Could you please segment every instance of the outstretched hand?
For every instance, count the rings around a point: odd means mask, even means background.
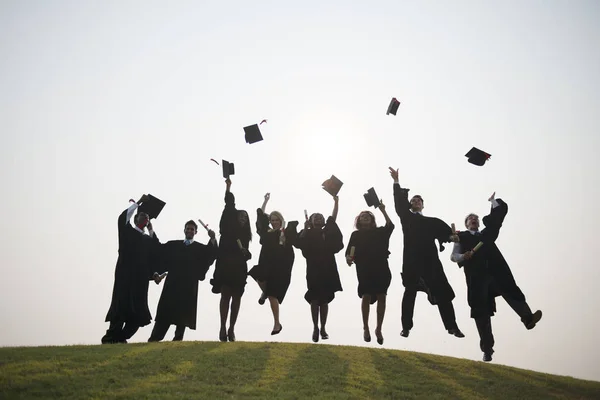
[[[265,202],[270,200],[270,193],[266,193],[264,196],[264,198]]]
[[[215,239],[216,236],[214,231],[212,230],[208,230],[208,234],[211,239]]]
[[[382,200],[380,200],[380,203],[378,207],[383,213],[386,209],[386,207]]]
[[[399,178],[398,177],[398,169],[395,169],[395,170],[391,167],[389,167],[390,174],[393,179],[395,183],[397,183]]]
[[[351,266],[354,260],[354,258],[352,256],[348,255],[346,257],[346,261],[349,267],[350,266]]]

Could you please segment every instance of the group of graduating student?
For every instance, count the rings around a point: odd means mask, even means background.
[[[281,212],[265,210],[271,195],[266,193],[262,206],[257,209],[256,230],[260,238],[261,249],[257,264],[248,271],[248,261],[253,257],[248,249],[253,236],[248,212],[236,208],[235,197],[231,190],[231,179],[227,176],[224,208],[220,222],[220,239],[218,243],[214,232],[207,228],[209,239],[205,245],[194,241],[199,226],[192,220],[184,224],[185,239],[160,243],[150,221],[156,215],[157,199],[144,195],[122,212],[118,219],[119,251],[111,305],[105,320],[111,323],[101,343],[126,343],[140,327],[150,324],[151,320],[147,297],[150,280],[158,283],[166,276],[164,287],[158,304],[154,327],[148,341],[161,341],[171,324],[176,326],[174,341],[183,339],[185,328],[196,329],[198,282],[204,280],[211,265],[216,261],[213,277],[210,281],[213,293],[221,295],[219,341],[236,341],[235,327],[248,276],[252,277],[261,289],[260,304],[269,303],[274,321],[271,335],[279,334],[283,328],[280,318],[280,308],[289,287],[295,258],[294,247],[300,249],[306,260],[307,291],[304,297],[310,306],[313,325],[312,340],[329,339],[326,326],[330,302],[342,288],[335,257],[344,247],[342,234],[336,222],[338,211],[338,195],[332,192],[334,202],[333,211],[326,220],[320,212],[305,216],[304,228],[298,232],[298,221],[286,222]],[[465,220],[467,231],[459,232],[440,219],[422,215],[424,200],[418,194],[409,199],[409,189],[400,187],[397,170],[390,168],[396,214],[400,217],[404,240],[402,274],[402,282],[405,289],[402,301],[402,337],[408,337],[413,325],[413,314],[417,292],[425,292],[429,302],[437,307],[446,331],[457,338],[465,337],[457,325],[453,304],[454,292],[446,277],[437,251],[444,251],[444,243],[454,242],[451,260],[464,269],[468,290],[468,302],[480,336],[480,345],[484,361],[491,361],[494,342],[490,318],[496,311],[495,298],[501,295],[520,317],[526,329],[532,329],[541,318],[541,311],[532,312],[514,279],[510,269],[495,243],[508,209],[507,204],[493,195],[490,199],[492,206],[490,214],[482,219],[485,229],[479,230],[479,217],[470,213]],[[380,209],[386,224],[378,228],[373,212],[363,211],[355,218],[355,229],[346,246],[345,258],[348,265],[356,268],[365,342],[371,342],[369,322],[370,306],[376,304],[376,326],[374,333],[378,344],[384,344],[382,329],[386,308],[386,297],[392,276],[388,262],[390,239],[395,227],[383,203],[377,199],[371,204]],[[135,212],[134,224],[129,223]]]

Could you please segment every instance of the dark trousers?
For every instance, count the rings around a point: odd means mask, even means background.
[[[480,338],[480,348],[482,352],[491,352],[495,343],[492,331],[491,318],[488,314],[487,316],[475,318],[476,324]],[[521,321],[525,324],[531,320],[532,314],[531,310],[526,301],[522,300],[516,300],[513,298],[503,295],[503,297],[512,309],[521,317]]]
[[[106,333],[102,339],[102,343],[126,343],[126,340],[130,339],[139,329],[139,325],[129,322],[115,321],[111,321],[108,329]]]
[[[408,330],[412,329],[413,325],[413,321],[414,309],[417,291],[413,289],[406,288],[404,292],[402,303],[402,317],[401,317],[403,329]],[[438,309],[445,328],[447,330],[458,329],[456,321],[455,312],[451,301],[438,303]]]
[[[148,340],[150,342],[155,342],[163,340],[171,324],[167,323],[163,323],[158,321],[156,321],[150,337]],[[186,326],[184,325],[176,325],[175,335],[174,336],[173,341],[182,341],[183,339]]]

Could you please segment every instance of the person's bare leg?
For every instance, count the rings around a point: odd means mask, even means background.
[[[375,332],[377,338],[378,344],[383,344],[382,326],[384,319],[386,307],[386,294],[377,294],[377,326]]]
[[[367,294],[362,296],[361,307],[362,316],[363,324],[363,337],[365,342],[370,342],[371,338],[369,326],[369,322],[370,302],[371,296]]]
[[[222,287],[221,293],[220,308],[220,330],[219,337],[220,341],[227,341],[227,331],[226,327],[227,319],[229,312],[230,303],[231,299],[231,290],[227,287]]]
[[[317,302],[313,301],[311,304],[311,314],[313,322],[313,333],[312,338],[313,342],[318,342],[319,338],[319,328],[318,324],[319,316],[319,306]]]
[[[328,314],[328,304],[323,304],[319,306],[320,316],[321,327],[320,331],[322,340],[323,339],[327,339],[329,338],[325,328]]]
[[[268,299],[270,303],[271,309],[273,314],[274,324],[272,332],[277,332],[281,330],[281,324],[279,318],[279,306],[280,306],[279,302],[277,298],[269,295]]]
[[[235,326],[239,312],[241,304],[241,295],[235,294],[231,298],[231,306],[230,325],[227,334],[229,341],[231,342],[235,341]]]

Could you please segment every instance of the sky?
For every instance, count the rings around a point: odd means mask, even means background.
[[[424,213],[461,227],[467,213],[487,214],[492,191],[510,207],[498,243],[532,309],[545,313],[535,330],[527,331],[503,299],[492,321],[496,343],[493,363],[600,381],[598,336],[600,309],[600,267],[596,252],[600,167],[596,152],[600,149],[600,4],[594,1],[384,1],[356,2],[203,1],[100,1],[0,1],[0,186],[2,190],[0,244],[0,346],[98,344],[108,325],[104,320],[110,303],[117,252],[117,218],[131,199],[149,192],[168,203],[153,225],[162,242],[183,238],[184,221],[200,218],[212,227],[218,227],[225,186],[220,169],[210,158],[236,163],[232,186],[238,208],[248,210],[253,225],[265,192],[272,193],[267,211],[280,210],[287,220],[303,220],[303,210],[330,215],[333,201],[320,184],[334,173],[342,182],[338,222],[347,244],[357,213],[368,208],[362,195],[372,186],[387,205],[396,227],[390,242],[392,279],[388,294],[383,347],[481,360],[476,326],[469,316],[464,272],[450,261],[451,245],[439,255],[457,298],[453,302],[464,339],[453,338],[445,332],[437,310],[419,293],[415,310],[415,325],[408,339],[400,337],[402,230],[394,209],[389,165],[399,169],[400,183],[425,199]],[[259,306],[259,287],[249,278],[235,332],[239,341],[311,342],[312,326],[309,305],[304,301],[306,263],[297,250],[291,285],[281,308],[282,333],[272,338],[272,316],[268,305]],[[344,290],[330,303],[327,344],[380,347],[376,342],[364,343],[355,269],[346,266],[342,250],[336,257]],[[214,264],[200,286],[197,331],[187,330],[185,340],[219,340],[218,296],[209,291]],[[473,145],[493,155],[483,168],[469,164],[464,156]],[[243,127],[262,121],[263,142],[245,144]],[[162,286],[151,283],[148,301],[154,317]],[[396,117],[385,113],[391,97],[402,101]],[[131,342],[146,342],[153,324],[140,329]],[[255,235],[249,269],[256,263],[261,248]],[[207,234],[201,230],[196,239],[206,242]],[[379,225],[385,222],[379,211],[374,209]],[[370,327],[375,328],[375,311],[372,307]]]

